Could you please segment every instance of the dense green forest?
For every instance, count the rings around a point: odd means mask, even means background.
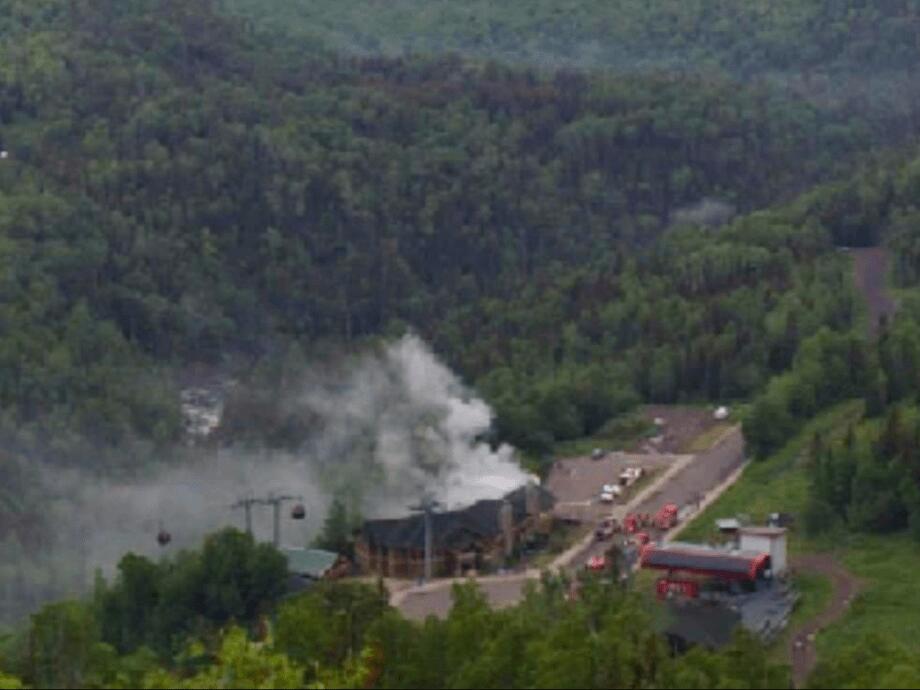
[[[526,5],[469,0],[461,2],[398,0],[382,3],[358,0],[341,9],[331,0],[276,0],[270,12],[260,0],[224,0],[224,5],[277,34],[305,37],[338,49],[377,54],[471,52],[512,62],[533,61],[551,66],[660,67],[695,70],[708,66],[728,67],[742,76],[773,72],[816,71],[872,72],[882,69],[904,70],[910,57],[916,55],[917,7],[910,1],[879,3],[822,0],[801,3],[790,0],[749,0],[745,2],[692,0],[681,2],[625,0],[597,3],[586,0],[536,0]]]
[[[772,660],[758,642],[742,633],[717,653],[698,648],[675,657],[658,631],[667,620],[656,617],[643,598],[594,575],[583,579],[576,600],[568,598],[569,582],[547,577],[513,608],[494,612],[474,585],[455,586],[452,609],[446,620],[408,621],[388,605],[383,588],[355,583],[326,583],[296,597],[278,600],[285,578],[280,554],[233,529],[210,536],[201,551],[184,552],[159,564],[131,554],[123,559],[114,583],[98,579],[94,596],[86,602],[70,601],[46,605],[19,634],[0,639],[0,685],[9,688],[22,687],[19,679],[35,687],[129,688],[208,687],[294,688],[299,687],[453,688],[523,687],[656,688],[776,688],[789,687],[788,668]],[[894,641],[873,637],[819,666],[811,687],[913,686],[920,677],[917,656]]]
[[[880,415],[891,405],[913,400],[920,385],[918,377],[917,344],[920,305],[913,290],[918,284],[916,244],[916,204],[920,170],[917,156],[909,155],[889,159],[866,167],[848,179],[821,186],[805,194],[793,205],[802,209],[829,231],[837,244],[848,246],[872,246],[881,243],[891,248],[893,259],[891,283],[903,289],[899,294],[899,312],[893,323],[884,323],[876,340],[870,340],[860,333],[832,335],[828,332],[800,347],[788,371],[772,379],[761,395],[757,397],[746,422],[745,434],[751,448],[762,457],[774,451],[812,415],[834,402],[853,397],[865,397],[870,415]]]
[[[155,367],[198,361],[218,362],[236,352],[263,357],[290,340],[349,340],[411,326],[440,338],[439,316],[484,298],[505,299],[529,286],[557,282],[567,266],[625,267],[631,246],[653,243],[677,209],[711,196],[745,212],[801,188],[873,142],[871,122],[829,113],[761,87],[740,88],[732,81],[712,76],[600,77],[564,73],[544,75],[447,57],[423,59],[342,59],[322,53],[298,53],[218,13],[215,3],[4,2],[5,52],[0,95],[0,143],[10,156],[3,161],[4,335],[0,348],[4,374],[0,395],[8,428],[74,432],[98,445],[139,437],[167,444],[180,429],[168,382]],[[462,372],[476,378],[491,369],[474,363]],[[42,446],[50,435],[29,439]]]
[[[920,91],[910,65],[917,60],[920,10],[913,1],[863,2],[848,0],[682,0],[613,0],[601,3],[590,0],[532,0],[526,3],[496,3],[485,0],[392,0],[385,2],[358,0],[343,5],[333,0],[273,0],[270,12],[262,0],[223,0],[226,7],[276,35],[355,54],[398,55],[457,53],[546,69],[573,68],[627,72],[667,71],[725,73],[743,81],[762,80],[826,107],[863,110],[879,122],[888,122],[896,131],[916,130]]]
[[[698,649],[682,657],[671,657],[656,622],[640,597],[596,578],[587,579],[576,602],[566,600],[566,582],[550,579],[531,591],[520,607],[494,612],[474,586],[456,587],[451,615],[442,621],[432,618],[422,624],[410,622],[388,606],[382,589],[355,583],[327,583],[307,593],[278,602],[278,593],[284,586],[283,556],[231,529],[210,537],[200,552],[187,552],[160,564],[132,555],[124,557],[114,583],[98,582],[92,601],[52,603],[33,616],[27,631],[0,641],[0,667],[36,687],[340,687],[423,688],[472,687],[710,687],[719,680],[744,688],[781,687],[788,683],[788,669],[769,661],[760,645],[743,635],[719,654]],[[251,634],[260,642],[246,641]]]
[[[537,0],[526,3],[423,0],[0,0],[0,588],[12,634],[0,640],[0,687],[34,686],[155,687],[224,685],[414,687],[776,687],[788,685],[788,673],[746,637],[721,652],[672,657],[640,600],[595,581],[574,604],[553,580],[509,611],[491,612],[477,592],[460,588],[451,618],[419,625],[401,619],[375,587],[335,586],[285,601],[280,555],[231,530],[161,563],[131,554],[88,598],[48,605],[26,622],[20,616],[69,591],[53,505],[69,499],[49,478],[64,470],[126,478],[188,460],[179,395],[189,371],[202,367],[239,380],[211,444],[301,449],[320,423],[284,406],[305,368],[408,332],[418,333],[497,412],[489,441],[513,443],[534,470],[545,470],[559,442],[604,434],[639,402],[748,402],[743,431],[753,456],[773,454],[815,414],[841,400],[865,398],[868,418],[840,440],[814,439],[809,456],[808,530],[920,533],[917,394],[920,389],[920,153],[920,87],[913,69],[920,52],[920,6],[910,0],[875,3],[855,0],[672,2]],[[849,258],[839,247],[881,245],[892,249],[900,314],[868,337]],[[877,641],[897,667],[871,679],[899,685],[917,677],[916,651]],[[817,684],[864,683],[854,654],[818,667]],[[55,556],[33,567],[30,552]]]

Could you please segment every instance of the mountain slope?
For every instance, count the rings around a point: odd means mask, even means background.
[[[264,355],[293,339],[350,341],[410,325],[423,329],[446,310],[483,297],[505,298],[554,267],[599,262],[652,241],[685,205],[713,195],[743,211],[762,206],[820,176],[871,141],[865,123],[821,115],[815,108],[760,88],[743,89],[721,78],[666,75],[606,78],[567,74],[545,76],[448,58],[347,60],[271,41],[221,12],[217,2],[46,0],[4,3],[6,61],[0,69],[0,145],[10,156],[1,162],[0,235],[6,294],[0,361],[6,364],[0,399],[12,426],[73,427],[96,442],[111,444],[133,435],[169,442],[179,433],[175,397],[161,376],[140,373],[158,366],[221,361],[230,354]]]

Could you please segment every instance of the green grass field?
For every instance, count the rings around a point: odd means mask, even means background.
[[[788,662],[787,653],[789,640],[794,630],[807,621],[819,614],[827,605],[831,599],[832,587],[830,580],[824,576],[812,573],[801,573],[794,576],[795,585],[799,593],[800,598],[791,617],[789,626],[771,645],[770,654],[775,662]]]
[[[805,450],[815,431],[845,430],[850,420],[856,421],[862,414],[863,407],[861,402],[851,401],[837,406],[809,422],[801,433],[776,454],[766,460],[749,464],[740,480],[691,522],[680,536],[681,541],[695,542],[706,541],[715,536],[715,519],[743,514],[755,522],[763,522],[770,512],[787,512],[797,515],[801,513],[806,501],[808,484],[803,465]],[[793,533],[790,546],[793,552],[803,544],[798,534]]]
[[[864,588],[844,617],[819,634],[817,640],[819,659],[860,641],[870,633],[895,638],[920,652],[920,576],[920,546],[906,535],[877,536],[838,534],[817,540],[807,538],[793,527],[790,534],[790,553],[799,553],[832,550],[851,573],[863,581]],[[737,483],[692,522],[681,536],[681,541],[704,541],[714,535],[714,519],[742,513],[759,522],[770,512],[783,511],[800,515],[807,496],[807,478],[803,465],[804,453],[815,430],[844,433],[849,422],[860,418],[863,409],[862,402],[851,401],[837,406],[811,421],[804,430],[775,455],[762,462],[751,463]],[[791,628],[801,624],[822,610],[831,595],[829,580],[820,576],[800,575],[797,579],[802,599],[793,617]],[[782,659],[788,635],[774,643],[773,654]]]
[[[848,538],[842,550],[842,561],[849,570],[863,581],[864,588],[845,617],[817,637],[819,654],[831,652],[858,642],[867,634],[877,634],[892,637],[920,652],[920,576],[920,546],[906,535],[876,536],[859,535]]]

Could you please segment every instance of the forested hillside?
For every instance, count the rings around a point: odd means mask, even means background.
[[[749,0],[688,0],[684,2],[617,0],[601,4],[580,0],[535,0],[525,6],[479,0],[394,0],[386,3],[358,0],[341,9],[330,0],[276,0],[271,8],[259,0],[223,0],[227,7],[278,33],[313,37],[335,47],[376,53],[473,51],[510,60],[538,59],[548,64],[578,61],[600,65],[685,67],[699,63],[728,66],[742,74],[801,69],[861,71],[906,67],[904,60],[917,50],[910,42],[917,32],[917,9],[913,2],[868,3],[833,0],[817,0],[808,2]]]
[[[546,68],[573,67],[631,72],[663,69],[684,72],[724,72],[742,80],[763,79],[826,106],[863,110],[903,131],[905,125],[915,130],[920,88],[910,65],[917,60],[920,10],[913,1],[863,2],[848,0],[681,0],[613,0],[601,3],[590,0],[535,0],[525,3],[496,3],[485,0],[393,0],[386,2],[359,0],[342,5],[334,0],[272,0],[270,8],[264,0],[223,0],[226,7],[268,31],[350,53],[400,55],[454,52],[516,64],[527,64]]]
[[[33,458],[132,472],[153,460],[181,457],[177,381],[191,363],[239,369],[239,363],[284,360],[324,343],[333,348],[412,328],[424,336],[498,408],[495,435],[539,457],[560,440],[592,433],[636,402],[747,397],[790,363],[798,343],[822,326],[847,329],[854,315],[844,262],[830,253],[831,236],[812,213],[786,212],[745,216],[723,231],[674,227],[718,221],[764,208],[842,170],[888,136],[871,117],[829,110],[762,85],[742,86],[727,76],[662,71],[653,75],[540,72],[457,57],[344,57],[253,29],[218,2],[8,0],[0,5],[4,60],[0,73],[0,256],[4,294],[0,340],[0,410],[11,478],[0,505],[11,517],[2,531],[26,536],[41,523]],[[235,413],[232,400],[227,416],[250,428],[228,429],[223,438],[266,436],[267,414]]]
[[[0,98],[0,144],[10,155],[2,161],[6,334],[0,344],[5,373],[0,398],[10,425],[72,430],[106,445],[138,436],[168,443],[179,429],[166,378],[144,374],[157,365],[222,360],[235,351],[260,356],[293,339],[347,341],[410,325],[432,336],[443,312],[486,298],[503,299],[529,285],[556,281],[559,266],[624,266],[631,247],[651,243],[681,208],[711,196],[742,211],[757,208],[814,180],[874,141],[871,125],[830,114],[762,88],[744,89],[723,78],[660,74],[654,78],[551,75],[466,63],[458,58],[346,59],[282,47],[221,14],[214,2],[46,2],[4,2],[5,51]],[[472,365],[464,373],[478,377],[489,370]]]
[[[917,531],[920,520],[916,399],[920,386],[920,210],[920,79],[920,6],[910,0],[876,3],[853,0],[655,0],[486,2],[478,0],[0,0],[0,592],[4,625],[71,591],[81,544],[63,544],[68,471],[123,480],[235,445],[305,453],[322,421],[289,404],[309,362],[324,369],[323,354],[357,352],[405,332],[417,332],[497,414],[486,440],[514,444],[531,470],[544,471],[562,441],[603,438],[640,402],[750,402],[743,428],[751,454],[767,458],[822,410],[842,400],[864,399],[868,417],[841,440],[816,438],[809,453],[807,525],[813,533]],[[671,658],[638,600],[601,586],[573,605],[555,580],[511,611],[492,613],[473,591],[461,590],[451,619],[415,626],[387,609],[378,590],[347,586],[283,604],[279,556],[235,532],[222,532],[197,550],[160,563],[129,555],[90,600],[52,605],[0,643],[0,666],[36,685],[132,686],[212,685],[232,672],[255,683],[388,686],[771,686],[787,684],[787,674],[750,640],[740,639],[726,651]],[[892,248],[900,316],[868,338],[845,247],[882,245]],[[237,381],[217,432],[198,449],[185,442],[179,392],[198,368]],[[266,634],[263,618],[276,614],[277,639]]]

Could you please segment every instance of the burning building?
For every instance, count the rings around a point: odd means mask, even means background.
[[[480,500],[465,508],[432,514],[432,571],[435,576],[448,576],[500,566],[508,559],[527,537],[540,530],[547,520],[555,502],[552,494],[536,484],[527,484],[498,499]],[[425,519],[422,514],[396,519],[369,520],[365,522],[356,544],[356,560],[362,572],[387,577],[415,578],[423,576],[425,559]]]

